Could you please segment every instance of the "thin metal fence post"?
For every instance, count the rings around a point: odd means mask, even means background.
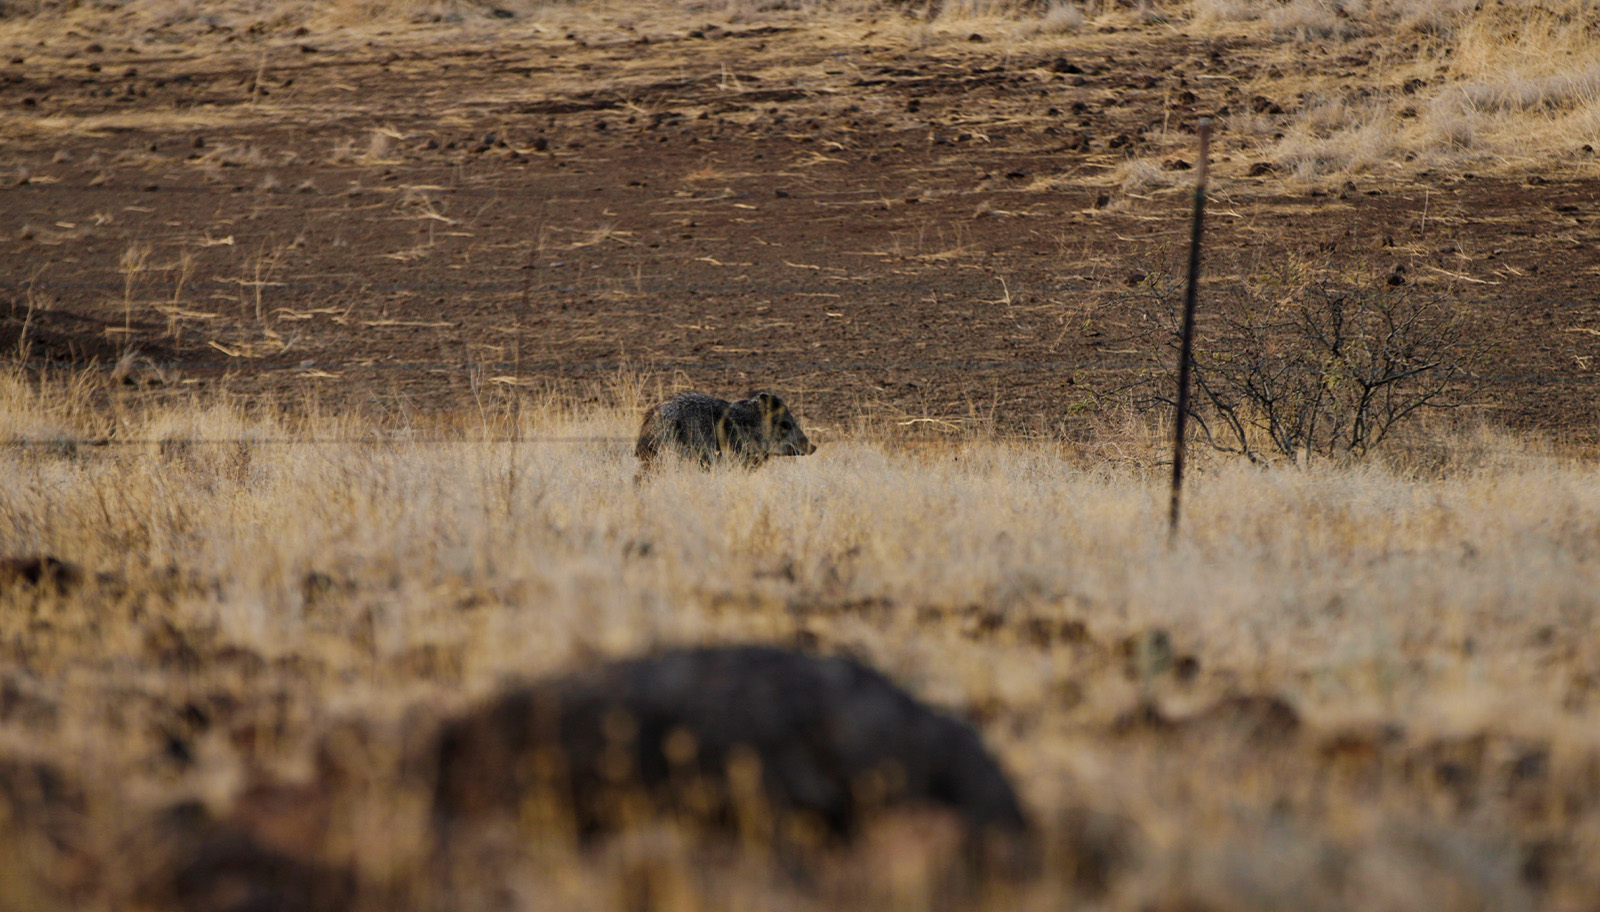
[[[1193,204],[1192,232],[1189,250],[1188,271],[1181,336],[1178,384],[1169,508],[1169,543],[1175,540],[1179,526],[1181,494],[1185,461],[1186,428],[1189,409],[1189,394],[1193,336],[1200,262],[1211,128],[1211,118],[1203,118],[1198,125],[1199,157]]]

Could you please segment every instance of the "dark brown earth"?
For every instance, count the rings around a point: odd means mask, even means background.
[[[1498,423],[1593,442],[1600,329],[1599,182],[1533,175],[1421,174],[1312,190],[1260,165],[1259,138],[1227,135],[1228,115],[1248,109],[1282,126],[1295,116],[1297,97],[1261,95],[1273,46],[1189,38],[1162,24],[1081,35],[1070,54],[978,35],[917,43],[868,22],[634,29],[598,21],[588,28],[514,25],[492,43],[433,31],[201,37],[176,48],[65,34],[1,61],[0,346],[37,366],[110,366],[136,348],[158,395],[221,388],[255,399],[320,401],[391,415],[451,408],[491,389],[593,390],[626,372],[730,394],[761,386],[785,391],[814,427],[845,427],[856,416],[996,417],[1001,430],[1055,429],[1140,362],[1127,290],[1137,275],[1181,264],[1188,205],[1186,174],[1168,189],[1129,195],[1108,176],[1127,157],[1149,157],[1178,173],[1193,160],[1192,125],[1202,113],[1222,115],[1206,261],[1213,277],[1297,257],[1375,282],[1403,264],[1409,281],[1451,296],[1496,349],[1487,389],[1475,404]],[[1345,68],[1355,80],[1379,41],[1304,51],[1304,68]]]

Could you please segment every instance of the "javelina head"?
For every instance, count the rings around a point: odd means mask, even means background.
[[[770,392],[761,391],[752,394],[750,398],[754,401],[760,414],[766,454],[776,456],[798,456],[809,455],[815,452],[816,446],[810,442],[782,398]]]

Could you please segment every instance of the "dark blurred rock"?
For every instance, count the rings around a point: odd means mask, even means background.
[[[86,577],[82,568],[77,564],[48,555],[29,555],[13,557],[0,558],[0,593],[19,587],[31,587],[38,590],[65,594],[75,590],[82,585]]]
[[[559,808],[553,819],[573,821],[581,838],[629,825],[641,810],[689,816],[712,829],[748,831],[764,821],[770,832],[787,833],[799,826],[830,840],[849,839],[872,812],[898,805],[940,806],[956,813],[971,832],[1024,837],[1029,828],[1011,785],[972,727],[927,708],[876,671],[848,658],[825,658],[763,646],[694,648],[623,661],[509,690],[445,723],[432,743],[435,824],[445,839],[454,828],[543,804]]]

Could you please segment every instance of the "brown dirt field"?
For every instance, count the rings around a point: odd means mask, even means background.
[[[1002,430],[1057,428],[1093,388],[1113,385],[1133,367],[1128,308],[1116,300],[1134,274],[1178,265],[1187,231],[1188,184],[1132,196],[1107,177],[1129,156],[1191,161],[1195,119],[1247,110],[1282,125],[1295,115],[1294,77],[1278,43],[1188,38],[1163,24],[1091,29],[1071,56],[980,35],[911,43],[868,21],[651,28],[596,18],[584,29],[515,24],[493,41],[417,29],[264,37],[217,32],[168,49],[57,31],[0,61],[0,170],[0,345],[40,364],[112,363],[131,346],[165,370],[166,387],[360,407],[387,414],[459,406],[487,387],[579,388],[629,370],[726,393],[761,386],[787,391],[810,423],[826,430],[860,416],[994,417]],[[1584,443],[1596,438],[1595,357],[1600,351],[1598,181],[1542,174],[1412,174],[1311,189],[1260,167],[1255,138],[1222,133],[1208,228],[1210,274],[1301,257],[1377,278],[1404,264],[1409,280],[1451,295],[1496,344],[1493,382],[1476,404],[1497,422]],[[1299,51],[1304,72],[1342,72],[1357,81],[1382,37]]]

